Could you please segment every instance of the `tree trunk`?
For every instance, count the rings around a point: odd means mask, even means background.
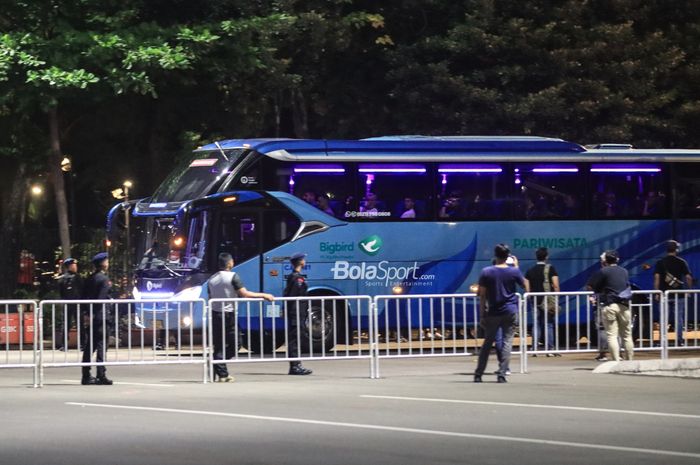
[[[295,137],[300,138],[309,138],[308,121],[308,117],[306,100],[301,90],[293,89],[292,92],[292,115]]]
[[[7,193],[9,201],[5,202],[3,210],[2,227],[0,234],[0,243],[4,246],[0,247],[0,298],[11,298],[16,287],[19,266],[20,246],[19,238],[24,227],[24,219],[26,208],[28,183],[26,177],[26,166],[25,162],[19,162],[11,187]]]
[[[54,190],[58,222],[59,237],[62,250],[62,254],[63,258],[68,258],[71,254],[71,245],[69,228],[68,211],[64,178],[64,174],[60,166],[63,155],[61,149],[58,116],[56,107],[52,106],[48,111],[49,121],[49,135],[50,139],[49,162],[49,172]]]

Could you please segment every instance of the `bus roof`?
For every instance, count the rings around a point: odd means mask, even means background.
[[[626,144],[601,144],[589,148],[560,139],[530,136],[429,136],[411,135],[407,136],[388,136],[357,140],[266,139],[242,139],[221,141],[217,144],[210,144],[199,149],[205,151],[241,148],[250,149],[277,159],[293,161],[438,161],[482,161],[490,159],[501,161],[649,161],[700,161],[700,150],[688,149],[635,149]]]

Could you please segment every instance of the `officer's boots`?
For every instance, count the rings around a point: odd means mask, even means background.
[[[96,378],[92,377],[90,372],[90,368],[88,367],[83,367],[82,370],[82,375],[81,384],[84,385],[93,385],[97,384],[97,382]]]
[[[101,385],[112,385],[113,381],[107,378],[105,372],[104,367],[98,367],[98,371],[96,380],[96,384]]]

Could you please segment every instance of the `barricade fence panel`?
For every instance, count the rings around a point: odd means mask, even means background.
[[[202,299],[177,301],[165,300],[50,300],[41,302],[39,310],[42,322],[39,335],[40,384],[43,380],[43,368],[66,367],[90,367],[128,365],[201,364],[203,380],[206,380],[207,335],[206,326],[206,302]]]
[[[524,293],[523,317],[528,345],[528,352],[534,356],[557,356],[563,353],[592,352],[607,353],[607,339],[602,319],[602,307],[593,292]],[[662,292],[658,291],[633,291],[629,307],[632,315],[630,326],[635,351],[661,351],[662,335],[659,324]]]
[[[700,348],[700,320],[698,319],[700,312],[700,290],[668,290],[665,293],[666,312],[665,327],[668,338],[668,350],[671,352],[683,349],[696,349]]]
[[[393,358],[463,356],[477,353],[483,343],[484,331],[480,324],[479,298],[475,293],[465,294],[376,296],[374,300],[375,304],[376,359]],[[522,331],[519,323],[515,330],[512,354],[521,354],[523,348],[520,335]],[[524,370],[523,364],[520,371]]]
[[[39,318],[37,316],[37,303],[30,300],[7,300],[0,302],[0,346],[4,353],[0,359],[0,368],[33,368],[34,385],[36,388],[38,381],[37,339]]]
[[[231,362],[252,362],[354,359],[372,359],[372,299],[367,296],[310,296],[306,297],[286,297],[270,302],[259,299],[210,299],[209,339],[211,343],[211,379],[214,379],[216,365]],[[370,363],[370,376],[373,376],[373,364]]]

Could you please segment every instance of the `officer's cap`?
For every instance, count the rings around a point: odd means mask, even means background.
[[[101,252],[97,254],[92,258],[92,264],[97,265],[101,264],[104,260],[108,259],[108,253],[104,252]]]
[[[293,262],[303,259],[308,255],[304,253],[295,253],[290,257],[290,261]]]
[[[77,262],[78,261],[74,258],[67,258],[63,261],[62,265],[66,268],[72,264]]]

